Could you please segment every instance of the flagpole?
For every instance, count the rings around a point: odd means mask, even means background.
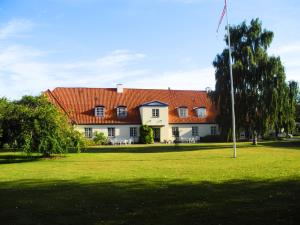
[[[232,128],[233,146],[233,151],[234,149],[233,157],[235,158],[237,157],[236,152],[236,140],[235,123],[235,112],[234,105],[235,105],[234,101],[234,97],[233,80],[232,62],[232,55],[230,37],[229,25],[228,12],[228,5],[226,0],[225,1],[226,14],[227,24],[227,34],[228,40],[229,58],[230,78],[231,84],[231,96],[232,120]]]

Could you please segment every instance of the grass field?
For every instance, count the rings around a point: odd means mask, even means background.
[[[111,225],[120,224],[137,225],[154,225],[223,224],[300,224],[300,142],[266,142],[254,147],[247,143],[238,143],[238,159],[231,158],[232,152],[231,145],[226,143],[171,146],[171,145],[136,146],[116,148],[112,147],[89,149],[84,153],[76,154],[68,154],[51,159],[42,159],[34,155],[29,159],[22,153],[0,152],[0,224],[7,225]]]

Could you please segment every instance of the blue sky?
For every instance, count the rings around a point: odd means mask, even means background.
[[[208,86],[214,88],[214,69],[211,64],[216,55],[221,52],[225,45],[223,38],[225,31],[225,20],[222,24],[218,35],[216,35],[217,24],[224,4],[224,0],[42,0],[0,0],[0,96],[5,96],[12,99],[17,98],[25,94],[37,94],[46,89],[52,89],[58,86],[77,87],[114,87],[118,83],[123,83],[125,87],[142,88],[204,89]],[[272,46],[268,53],[281,57],[286,69],[287,80],[292,80],[300,81],[300,33],[299,29],[300,13],[300,0],[229,0],[229,19],[232,24],[238,24],[245,20],[249,22],[253,18],[260,18],[263,23],[263,27],[273,31],[275,35]]]

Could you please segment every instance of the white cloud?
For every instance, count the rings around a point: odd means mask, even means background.
[[[158,88],[165,89],[169,87],[172,89],[187,90],[203,90],[207,87],[214,89],[215,80],[214,75],[214,71],[213,67],[209,68],[202,68],[187,70],[171,71],[167,71],[162,73],[154,74],[148,74],[148,76],[141,79],[136,80],[132,80],[126,83],[129,87],[142,88]]]
[[[30,31],[33,28],[34,24],[31,20],[25,19],[13,19],[1,26],[0,27],[0,39],[4,39],[14,37],[24,37],[26,32]]]
[[[17,98],[26,94],[35,95],[47,89],[52,89],[59,86],[74,87],[112,87],[117,83],[123,83],[125,87],[146,88],[161,88],[165,89],[169,87],[173,89],[203,89],[208,86],[214,88],[214,73],[213,68],[184,70],[180,71],[169,71],[157,73],[146,69],[136,69],[136,64],[147,57],[145,54],[138,53],[127,50],[115,50],[101,57],[91,60],[55,63],[43,62],[43,56],[48,54],[48,52],[44,52],[34,49],[21,46],[11,46],[6,48],[0,49],[0,96],[6,96],[10,98]]]
[[[271,49],[271,53],[278,54],[276,55],[287,54],[293,54],[295,53],[300,54],[300,42],[294,42],[296,43],[291,43],[283,45],[281,45]]]
[[[41,91],[58,86],[101,86],[106,87],[121,81],[125,82],[133,77],[144,75],[145,71],[132,68],[133,64],[147,56],[143,54],[137,53],[126,50],[116,50],[102,57],[89,61],[77,61],[69,63],[64,62],[60,63],[42,62],[43,56],[49,53],[22,46],[8,46],[10,47],[0,49],[0,96],[6,96],[12,98],[17,98],[25,94],[39,94]]]

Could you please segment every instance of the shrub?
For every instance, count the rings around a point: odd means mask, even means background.
[[[72,130],[72,135],[70,135],[71,139],[71,143],[72,143],[71,147],[75,149],[77,153],[79,153],[82,151],[80,150],[86,147],[85,137],[84,139],[83,135],[78,131],[74,130]]]
[[[146,125],[142,125],[140,128],[140,143],[145,144],[150,144],[154,143],[153,131],[152,128]]]
[[[6,100],[0,99],[0,145],[6,143],[15,148],[23,150],[25,153],[29,154],[33,152],[40,152],[43,156],[48,157],[52,154],[62,153],[67,152],[68,148],[76,147],[79,152],[82,145],[82,137],[76,132],[74,130],[65,114],[51,103],[48,100],[45,96],[39,96],[35,97],[31,96],[25,96],[20,100],[11,102]]]
[[[99,132],[101,133],[96,132],[94,135],[93,141],[98,145],[107,145],[108,143],[108,138],[103,134],[105,133]]]

